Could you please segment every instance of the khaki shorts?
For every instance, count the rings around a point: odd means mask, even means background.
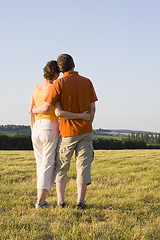
[[[66,183],[67,181],[67,173],[69,169],[70,165],[70,161],[72,157],[74,150],[75,150],[76,163],[77,175],[77,183],[85,183],[90,184],[91,182],[91,173],[90,171],[91,167],[91,163],[93,160],[94,154],[92,141],[93,143],[93,133],[87,133],[89,134],[77,135],[79,136],[66,137],[60,138],[59,141],[57,149],[56,164],[56,182],[59,183]]]

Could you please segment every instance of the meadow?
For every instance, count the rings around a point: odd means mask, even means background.
[[[96,150],[94,160],[92,164],[92,183],[88,188],[86,197],[86,201],[88,208],[85,210],[76,210],[76,178],[75,161],[73,156],[69,173],[69,180],[66,189],[66,199],[67,207],[63,209],[56,206],[56,194],[54,185],[52,191],[48,193],[47,201],[53,206],[49,209],[43,209],[35,210],[34,207],[36,200],[36,166],[33,151],[0,151],[0,240],[17,240],[21,239],[26,240],[124,240],[160,240],[160,150]]]

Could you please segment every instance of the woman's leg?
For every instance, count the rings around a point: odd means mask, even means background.
[[[44,189],[41,188],[37,189],[37,202],[40,203],[44,203],[46,198],[47,189]]]
[[[54,179],[55,158],[56,149],[58,140],[58,133],[57,128],[58,130],[58,124],[54,125],[51,121],[41,120],[39,124],[39,133],[37,139],[35,150],[35,154],[37,166],[37,203],[43,204],[45,201],[46,197],[47,189],[51,189]]]
[[[43,151],[42,155],[43,155],[41,164],[40,175],[41,175],[40,178],[38,194],[38,198],[44,201],[46,201],[45,200],[47,189],[51,189],[52,186],[54,181],[55,161],[55,157],[58,140],[58,133],[57,128],[58,130],[58,124],[48,120],[46,121],[46,120],[41,122],[43,122],[43,125],[41,129],[40,137],[39,137],[41,142],[43,145],[42,149]]]
[[[43,154],[43,150],[42,152],[43,145],[39,139],[40,126],[40,122],[38,121],[36,121],[33,128],[32,135],[32,140],[34,151],[34,153],[36,161],[37,177],[37,203],[44,202],[45,200],[47,189],[45,189],[39,188],[39,183],[41,176],[41,169]]]

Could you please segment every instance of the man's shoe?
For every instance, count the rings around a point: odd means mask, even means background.
[[[77,209],[80,209],[85,210],[87,207],[85,203],[83,203],[79,202],[78,204],[77,202]]]
[[[38,201],[35,205],[35,209],[44,208],[49,208],[50,206],[50,204],[49,203],[45,201],[44,203],[38,203]]]
[[[63,208],[67,205],[66,204],[64,201],[63,203],[59,203],[58,206],[62,208]]]

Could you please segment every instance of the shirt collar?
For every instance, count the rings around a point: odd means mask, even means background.
[[[68,71],[64,73],[63,76],[76,75],[78,75],[78,72],[76,71]]]

